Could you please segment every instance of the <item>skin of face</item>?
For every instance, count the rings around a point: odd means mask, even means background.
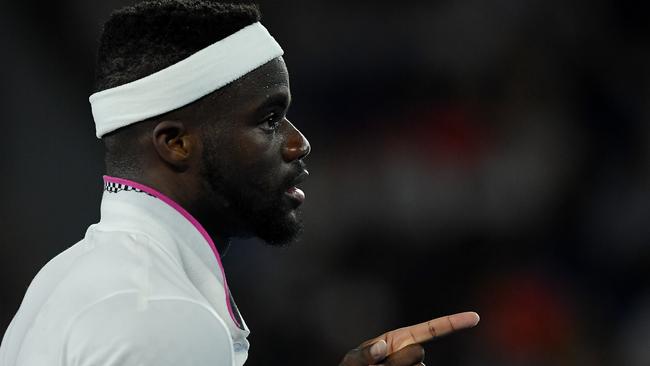
[[[214,97],[220,101],[216,104],[204,103],[205,109],[200,112],[206,122],[201,127],[202,153],[202,167],[200,174],[205,195],[212,198],[213,205],[225,205],[230,216],[228,228],[230,236],[242,236],[255,235],[272,245],[284,245],[294,240],[303,228],[298,211],[303,199],[292,189],[309,175],[303,159],[310,153],[310,145],[306,138],[286,117],[291,101],[289,79],[286,66],[281,57],[270,62],[238,81],[220,95]],[[220,113],[213,113],[215,106]]]
[[[311,150],[308,140],[286,117],[291,101],[289,75],[283,59],[279,57],[263,65],[230,84],[187,106],[142,125],[139,142],[145,146],[142,150],[143,176],[136,178],[146,184],[150,184],[186,208],[206,229],[216,242],[226,246],[230,238],[256,236],[273,245],[284,245],[293,242],[302,229],[299,208],[304,197],[294,188],[308,176],[304,159]]]

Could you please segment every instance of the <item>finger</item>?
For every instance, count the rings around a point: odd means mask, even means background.
[[[465,312],[434,319],[426,322],[415,325],[394,330],[386,333],[370,342],[373,342],[380,338],[387,342],[389,355],[411,344],[420,344],[451,333],[460,330],[473,327],[477,325],[480,319],[477,313],[473,312]]]
[[[367,345],[363,345],[356,349],[354,349],[347,353],[340,365],[341,366],[365,366],[377,364],[387,356],[387,344],[383,339]]]
[[[438,318],[423,323],[399,329],[398,331],[412,337],[411,341],[415,343],[423,343],[459,330],[473,327],[477,325],[480,319],[477,313],[473,312],[465,312]]]
[[[423,362],[425,353],[423,347],[418,344],[412,344],[392,354],[382,362],[383,365],[388,366],[411,366],[419,364]]]

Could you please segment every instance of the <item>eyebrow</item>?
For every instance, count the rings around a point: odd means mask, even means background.
[[[288,110],[292,102],[291,94],[286,90],[281,90],[283,91],[274,92],[267,97],[259,106],[258,109],[262,109],[271,105],[281,105]]]

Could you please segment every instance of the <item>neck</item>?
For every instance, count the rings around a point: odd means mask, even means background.
[[[172,201],[166,203],[179,206],[201,225],[213,241],[216,248],[221,256],[225,255],[231,240],[235,235],[232,230],[228,230],[228,220],[221,220],[225,215],[210,207],[215,207],[206,200],[198,198],[191,193],[199,191],[190,188],[193,186],[188,182],[176,180],[167,180],[160,178],[160,174],[153,177],[144,175],[117,174],[113,173],[108,176],[127,180],[149,188],[157,192],[156,196],[161,199]],[[174,185],[168,182],[176,182]]]

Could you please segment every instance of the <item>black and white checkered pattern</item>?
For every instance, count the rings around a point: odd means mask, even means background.
[[[136,188],[126,185],[118,183],[112,182],[104,182],[104,191],[111,193],[118,193],[122,191],[132,191],[140,193],[143,193],[153,197],[152,195],[140,189]]]

